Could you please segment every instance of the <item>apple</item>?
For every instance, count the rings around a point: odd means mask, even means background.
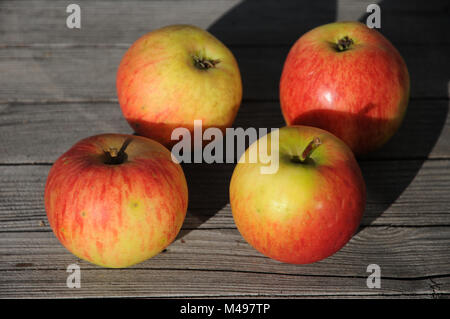
[[[410,85],[409,74],[405,63],[398,51],[383,35],[359,22],[335,22],[317,27],[300,37],[290,50],[284,65],[280,82],[280,100],[283,116],[288,125],[305,125],[318,127],[327,130],[346,142],[356,155],[366,154],[379,148],[391,138],[401,125],[408,104]]]
[[[295,264],[306,264],[319,261],[330,256],[342,248],[351,238],[359,226],[365,208],[366,198],[366,188],[360,169],[351,150],[343,141],[326,131],[318,128],[305,126],[286,126],[278,130],[278,148],[268,147],[269,152],[279,152],[279,168],[274,174],[261,174],[261,167],[266,165],[261,156],[255,163],[243,161],[244,156],[249,157],[249,153],[261,145],[272,145],[273,132],[259,139],[248,148],[235,168],[230,183],[230,201],[233,217],[238,230],[247,242],[262,254],[278,261]]]
[[[113,268],[124,268],[143,261],[159,253],[175,239],[182,225],[187,211],[188,193],[186,181],[182,168],[171,160],[171,154],[164,146],[148,138],[122,134],[103,134],[86,138],[78,142],[59,158],[50,169],[45,188],[45,206],[49,223],[55,235],[68,250],[78,257],[97,265]]]
[[[183,127],[193,132],[195,120],[202,120],[203,128],[216,127],[223,131],[233,123],[242,99],[242,85],[239,67],[231,51],[222,43],[207,31],[191,25],[171,25],[148,33],[139,38],[127,51],[123,57],[118,69],[116,82],[118,97],[123,115],[137,134],[151,138],[167,146],[174,145],[171,135],[174,128]]]

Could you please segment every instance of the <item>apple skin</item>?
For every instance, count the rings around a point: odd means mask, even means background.
[[[175,143],[171,139],[171,134],[174,128],[181,127],[188,128],[192,134],[194,126],[194,120],[202,120],[204,129],[215,126],[223,131],[228,127],[232,126],[242,100],[242,85],[239,67],[231,51],[222,43],[208,32],[197,27],[188,25],[171,25],[151,32],[138,39],[128,50],[123,57],[118,69],[116,81],[118,97],[123,115],[137,134],[154,139],[168,147]],[[220,62],[207,69],[199,69],[195,65],[194,57]]]
[[[260,167],[266,165],[259,161],[255,163],[238,163],[233,173],[230,185],[230,201],[233,217],[238,230],[247,242],[257,250],[268,257],[282,262],[296,264],[306,264],[319,261],[332,255],[347,243],[358,228],[364,212],[366,200],[366,188],[361,172],[352,152],[345,143],[333,135],[321,129],[307,126],[288,126],[279,129],[279,170],[274,174],[261,174]],[[311,154],[306,162],[292,162],[293,156],[300,155],[310,142],[317,136],[322,143]],[[247,156],[251,149],[256,147],[258,141],[250,146],[242,156]],[[263,142],[272,138],[273,132],[259,139]]]
[[[391,138],[401,125],[408,104],[410,85],[409,74],[405,63],[398,51],[387,39],[378,32],[359,22],[337,22],[318,27],[308,32],[298,39],[289,52],[284,65],[280,82],[280,100],[283,116],[288,125],[305,125],[318,127],[327,130],[346,142],[356,155],[366,154],[379,148]],[[335,48],[335,44],[346,35],[355,42],[348,50],[340,52]]]
[[[186,214],[188,198],[187,184],[182,168],[171,160],[170,152],[162,145],[147,138],[121,134],[102,134],[81,140],[55,161],[48,175],[45,191],[45,206],[49,223],[59,241],[71,252],[78,257],[100,266],[114,268],[127,267],[143,261],[159,253],[173,241],[179,232]],[[132,139],[125,151],[128,157],[123,164],[105,164],[107,151],[112,148],[119,150],[127,138]]]

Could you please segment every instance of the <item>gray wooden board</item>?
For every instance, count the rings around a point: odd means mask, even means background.
[[[234,224],[228,198],[228,185],[235,164],[183,164],[190,191],[189,209],[182,230],[174,243],[156,257],[128,269],[114,270],[100,268],[78,259],[60,245],[48,225],[43,204],[43,192],[48,171],[55,159],[81,138],[105,132],[132,133],[118,107],[115,89],[115,74],[122,55],[139,36],[167,24],[188,23],[207,29],[230,47],[239,62],[244,86],[244,99],[234,127],[280,127],[284,125],[278,102],[278,85],[284,59],[294,41],[305,32],[316,26],[337,20],[364,20],[366,6],[374,1],[308,1],[191,0],[147,1],[133,0],[121,3],[111,0],[77,1],[82,11],[82,26],[81,30],[67,29],[66,24],[68,1],[0,1],[0,168],[0,297],[88,297],[111,296],[158,297],[361,297],[379,298],[388,297],[431,298],[450,296],[450,180],[449,70],[450,38],[444,31],[450,29],[448,1],[376,1],[382,9],[382,32],[397,47],[407,63],[411,77],[411,102],[403,125],[391,141],[380,150],[359,160],[367,186],[368,196],[366,211],[360,228],[350,242],[338,253],[318,263],[300,266],[284,264],[266,258],[249,246],[240,235]],[[82,272],[82,289],[67,289],[67,265],[78,262]],[[371,263],[381,265],[382,289],[368,289],[366,266]]]
[[[323,276],[314,277],[223,271],[173,270],[155,270],[151,271],[138,269],[132,271],[120,270],[82,270],[82,280],[80,289],[67,289],[66,284],[67,274],[65,269],[43,271],[23,270],[5,271],[0,285],[2,297],[16,298],[31,297],[63,298],[72,297],[96,297],[100,296],[115,297],[211,297],[218,296],[251,297],[256,296],[261,297],[326,296],[380,296],[388,297],[393,295],[407,297],[416,295],[432,297],[438,297],[443,294],[447,295],[449,291],[450,281],[448,277],[434,279],[402,280],[384,279],[382,288],[374,290],[366,287],[366,277],[362,278],[331,277]]]
[[[290,45],[302,34],[314,27],[337,20],[365,20],[367,4],[379,3],[382,14],[381,31],[395,44],[407,43],[450,44],[450,39],[443,32],[449,24],[449,14],[446,0],[436,0],[427,2],[418,0],[388,1],[332,0],[312,1],[228,0],[149,1],[135,0],[123,2],[113,1],[96,1],[78,0],[81,10],[81,29],[70,29],[66,27],[66,7],[71,2],[46,0],[34,1],[2,1],[0,5],[0,44],[5,45],[19,45],[58,43],[85,44],[91,45],[133,43],[140,35],[165,25],[183,23],[196,25],[209,30],[228,45]]]
[[[429,160],[422,164],[418,161],[403,161],[363,162],[362,167],[366,182],[368,195],[366,211],[362,223],[362,228],[369,226],[450,226],[450,199],[448,195],[450,187],[448,176],[450,160]],[[46,217],[43,202],[45,183],[50,166],[46,165],[25,165],[21,166],[0,166],[0,232],[19,231],[50,231]],[[229,205],[228,188],[233,168],[233,164],[209,165],[192,164],[196,166],[184,167],[189,187],[189,208],[183,229],[210,228],[235,228]],[[421,169],[416,168],[420,165]]]
[[[79,140],[88,136],[103,133],[134,133],[122,115],[118,103],[65,103],[57,102],[53,103],[0,104],[0,164],[27,163],[52,163],[63,153]],[[385,159],[450,158],[450,120],[448,112],[448,100],[412,100],[401,128],[396,134],[391,141],[378,151],[365,157],[371,159]],[[280,105],[276,102],[247,101],[242,104],[233,127],[256,128],[277,128],[285,125],[281,114]]]
[[[115,85],[117,68],[123,55],[128,47],[101,47],[45,46],[29,48],[8,48],[0,49],[0,102],[15,102],[69,101],[71,100],[92,101],[118,100]],[[278,87],[284,61],[289,51],[288,45],[279,47],[235,47],[231,48],[239,64],[243,85],[243,99],[258,100],[277,100],[279,92]],[[448,98],[449,70],[448,59],[450,48],[450,44],[441,49],[433,50],[415,45],[404,45],[399,49],[403,55],[409,69],[411,80],[411,98]]]
[[[313,295],[355,295],[450,294],[450,275],[448,267],[450,260],[450,232],[448,227],[399,228],[387,227],[370,227],[359,233],[340,251],[328,259],[311,265],[288,265],[266,258],[249,246],[235,229],[194,230],[187,233],[182,232],[178,238],[166,251],[142,263],[123,270],[103,269],[80,260],[65,250],[50,232],[18,232],[0,233],[0,251],[2,256],[0,290],[0,297],[19,296],[59,297],[76,296],[215,296],[233,295],[237,296],[268,295],[272,296]],[[67,289],[66,284],[67,275],[66,268],[74,262],[81,267],[81,289]],[[381,289],[369,289],[366,284],[367,276],[367,265],[375,263],[381,267]]]

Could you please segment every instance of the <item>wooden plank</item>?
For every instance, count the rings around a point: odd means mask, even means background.
[[[338,20],[365,20],[367,4],[378,1],[382,12],[381,30],[394,44],[407,43],[432,43],[437,44],[450,43],[450,38],[443,36],[442,30],[449,30],[447,1],[443,0],[430,2],[418,1],[385,1],[331,0],[308,2],[283,0],[275,2],[268,0],[259,1],[241,0],[216,0],[212,3],[206,0],[172,1],[145,1],[135,0],[119,3],[111,0],[105,1],[93,1],[81,0],[77,1],[81,8],[81,29],[67,29],[66,24],[66,7],[69,3],[46,0],[38,1],[2,1],[0,8],[0,43],[4,45],[20,45],[58,43],[85,44],[93,45],[104,44],[131,43],[142,34],[165,25],[180,23],[194,24],[208,29],[228,45],[290,45],[302,34],[311,28]]]
[[[102,101],[117,100],[115,83],[117,69],[121,59],[128,47],[51,47],[45,46],[29,48],[10,48],[0,49],[0,103],[9,102],[78,101]],[[284,62],[289,50],[288,46],[262,48],[258,47],[235,47],[231,48],[238,61],[242,75],[244,100],[278,100],[278,86]],[[404,57],[409,69],[411,80],[411,98],[448,98],[449,92],[448,76],[450,68],[448,64],[448,57],[450,53],[450,46],[430,49],[424,46],[406,45],[399,48]]]
[[[87,104],[71,104],[17,105],[1,105],[0,144],[0,163],[20,163],[53,162],[72,145],[82,138],[92,135],[110,132],[125,133],[132,133],[131,129],[122,115],[119,106],[111,103],[105,104],[91,103]]]
[[[264,257],[246,243],[235,227],[228,201],[228,184],[235,164],[183,164],[189,185],[190,198],[188,215],[178,238],[165,252],[152,259],[128,269],[110,270],[97,267],[73,256],[60,245],[48,226],[43,205],[43,195],[47,173],[52,162],[80,138],[105,132],[132,133],[120,113],[115,92],[115,73],[121,57],[129,45],[142,34],[166,24],[183,22],[207,28],[230,47],[239,61],[244,81],[244,101],[235,124],[244,127],[279,127],[284,125],[278,105],[278,83],[282,65],[291,44],[305,31],[315,26],[335,20],[361,19],[369,1],[268,1],[226,0],[150,1],[130,0],[126,4],[108,0],[76,2],[82,6],[82,30],[69,30],[65,25],[67,3],[47,0],[28,1],[1,1],[0,7],[0,171],[0,297],[38,297],[42,298],[115,296],[146,297],[356,297],[394,297],[423,298],[450,297],[450,218],[449,179],[450,166],[449,83],[448,79],[450,39],[441,32],[450,29],[447,1],[382,1],[382,32],[398,47],[409,67],[412,81],[412,100],[403,127],[383,149],[360,160],[368,191],[367,209],[360,229],[346,246],[334,256],[313,265],[298,266],[283,264]],[[82,289],[67,289],[67,266],[73,263],[80,264],[82,273]],[[382,289],[367,289],[367,264],[381,265]]]
[[[449,174],[450,160],[433,160],[422,163],[418,161],[370,161],[361,163],[368,191],[367,205],[362,224],[362,230],[369,226],[450,226],[450,199],[448,195],[450,187]],[[23,231],[51,231],[48,225],[43,202],[45,183],[50,166],[26,165],[22,166],[0,166],[0,232]],[[189,188],[189,208],[183,229],[188,230],[200,228],[205,229],[234,229],[235,225],[230,211],[228,192],[229,182],[234,166],[233,164],[193,164],[184,166]]]
[[[288,298],[308,296],[312,297],[329,296],[341,297],[350,296],[385,297],[400,296],[407,298],[418,296],[425,298],[438,298],[442,296],[448,296],[450,284],[448,278],[430,281],[429,279],[407,280],[400,280],[384,279],[382,289],[370,289],[365,286],[365,278],[318,277],[288,276],[221,271],[157,270],[149,271],[138,269],[132,271],[120,270],[82,270],[82,280],[80,289],[69,289],[65,286],[68,274],[63,269],[39,271],[28,270],[22,271],[8,271],[3,274],[0,283],[0,298],[67,298],[98,297],[157,297],[162,298],[195,297],[239,297],[244,298],[263,297]],[[442,287],[436,290],[435,286]]]
[[[428,276],[441,277],[450,275],[448,265],[450,261],[450,227],[368,227],[353,237],[349,243],[336,254],[322,261],[308,265],[294,265],[283,263],[267,258],[247,244],[236,229],[208,229],[182,230],[176,241],[162,253],[151,259],[129,268],[136,269],[199,270],[247,272],[313,276],[366,277],[367,265],[374,263],[380,265],[383,277],[395,279],[414,279]],[[102,268],[81,260],[67,251],[58,241],[51,232],[7,232],[0,235],[2,261],[0,271],[10,271],[23,269],[48,270],[66,269],[67,265],[79,262],[82,269],[100,269]]]
[[[117,270],[104,269],[80,260],[65,250],[49,232],[34,233],[24,232],[1,233],[0,257],[2,255],[0,287],[0,297],[18,296],[22,297],[115,296],[169,297],[184,296],[252,296],[353,295],[433,295],[450,293],[450,276],[448,272],[450,235],[450,227],[414,228],[375,228],[371,227],[358,234],[340,251],[328,259],[309,265],[288,265],[266,258],[249,246],[235,229],[219,230],[195,230],[181,235],[166,251],[151,259],[127,269]],[[81,289],[68,289],[66,285],[68,265],[76,263],[81,267]],[[381,267],[381,289],[369,289],[366,284],[368,265],[375,263]]]
[[[133,43],[139,36],[153,29],[166,25],[179,23],[194,24],[205,29],[222,15],[238,3],[238,0],[228,0],[211,2],[207,0],[194,1],[190,0],[186,1],[130,1],[120,3],[116,1],[94,1],[82,0],[75,2],[81,7],[81,29],[69,29],[66,25],[66,20],[69,15],[65,10],[70,2],[41,1],[2,1],[0,15],[0,30],[4,31],[0,34],[0,43],[8,45],[24,45],[36,43],[68,43],[97,45],[102,44]]]
[[[88,136],[103,133],[129,133],[133,132],[123,117],[118,103],[65,103],[19,104],[11,103],[9,104],[0,104],[0,164],[27,163],[52,163],[64,152],[79,140]],[[450,117],[447,100],[413,100],[410,104],[405,120],[401,128],[389,143],[377,152],[367,155],[367,159],[401,159],[450,158]],[[285,125],[278,103],[272,102],[245,101],[241,107],[233,127],[277,128]]]

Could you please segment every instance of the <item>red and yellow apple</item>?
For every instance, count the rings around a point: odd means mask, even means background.
[[[103,134],[81,140],[55,161],[48,175],[45,191],[45,206],[50,225],[59,241],[71,252],[80,258],[101,266],[115,268],[127,267],[145,260],[159,253],[175,239],[183,223],[187,211],[188,193],[186,180],[181,167],[172,161],[170,152],[162,145],[148,138],[121,134]]]
[[[238,230],[247,242],[262,254],[279,261],[296,264],[305,264],[319,261],[330,256],[342,248],[351,238],[360,224],[365,207],[366,199],[365,184],[359,167],[352,152],[344,142],[328,132],[318,128],[303,126],[287,126],[278,130],[278,148],[272,148],[273,132],[261,138],[250,146],[242,156],[233,173],[230,185],[230,200],[233,217]],[[260,155],[255,163],[243,160],[262,145],[267,145],[268,153],[279,152],[279,168],[274,174],[262,174],[261,168],[267,165]]]
[[[221,42],[207,31],[191,25],[172,25],[151,32],[138,39],[127,51],[123,57],[118,69],[116,82],[118,97],[123,115],[131,126],[138,134],[154,139],[167,146],[173,145],[171,135],[174,128],[183,127],[193,132],[194,120],[202,120],[203,128],[214,127],[224,130],[232,125],[241,103],[242,95],[242,83],[238,65],[231,51]]]
[[[327,130],[346,142],[356,155],[364,154],[379,148],[391,138],[401,125],[408,104],[410,83],[408,71],[405,63],[398,51],[383,35],[359,22],[337,22],[318,27],[301,36],[290,50],[284,65],[280,82],[280,100],[283,116],[288,125],[305,125],[318,127]]]

